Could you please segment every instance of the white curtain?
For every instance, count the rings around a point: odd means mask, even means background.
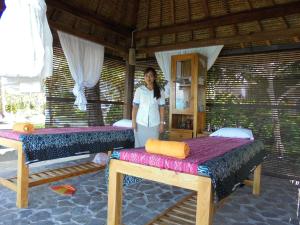
[[[168,82],[166,86],[165,87],[165,92],[167,97],[169,96],[170,88],[169,81],[170,83],[171,75],[171,56],[173,55],[177,55],[194,53],[198,53],[206,57],[207,59],[207,70],[209,70],[214,63],[223,47],[223,45],[216,45],[218,46],[214,46],[195,48],[185,49],[168,51],[156,52],[155,53],[156,59],[161,69],[165,76],[165,78]]]
[[[53,56],[52,43],[52,35],[47,21],[46,12],[46,5],[44,0],[6,0],[5,2],[6,8],[2,15],[0,22],[0,75],[8,77],[36,77],[38,76],[42,78],[52,75],[52,60]]]
[[[104,58],[104,46],[67,34],[60,31],[58,31],[59,38],[65,55],[66,55],[67,60],[71,74],[75,82],[75,85],[73,89],[73,93],[76,97],[74,105],[77,105],[80,110],[86,110],[87,101],[84,93],[85,87],[90,88],[95,86],[99,80],[102,69]]]
[[[43,85],[43,81],[38,77],[1,77],[1,88],[10,93],[37,93],[44,92]]]

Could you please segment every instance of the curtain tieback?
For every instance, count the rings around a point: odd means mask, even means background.
[[[75,85],[73,89],[73,93],[76,97],[76,99],[74,105],[77,105],[80,110],[84,110],[84,111],[86,110],[86,106],[87,102],[84,91],[85,89],[86,88],[82,85],[76,84]]]

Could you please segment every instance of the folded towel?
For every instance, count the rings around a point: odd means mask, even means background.
[[[26,133],[32,133],[34,130],[34,125],[30,123],[15,123],[13,126],[13,131],[21,132]]]
[[[69,184],[65,184],[63,185],[51,186],[50,188],[55,192],[62,195],[68,195],[70,196],[75,194],[76,190],[76,188]]]
[[[189,154],[190,149],[187,143],[183,142],[169,141],[163,141],[152,139],[148,139],[145,146],[146,151],[149,153],[159,154],[173,157],[181,159],[185,159]]]

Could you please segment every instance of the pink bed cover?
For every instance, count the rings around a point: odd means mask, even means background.
[[[96,126],[92,127],[78,127],[58,128],[51,128],[37,129],[32,133],[29,134],[33,134],[40,135],[47,134],[62,134],[66,133],[83,132],[88,132],[107,131],[113,131],[131,129],[129,128],[120,127],[108,126]],[[16,140],[20,140],[20,135],[26,135],[29,133],[18,132],[10,130],[0,130],[0,137]]]
[[[163,169],[167,169],[179,172],[182,172],[197,175],[198,165],[216,157],[221,156],[227,152],[231,151],[233,149],[253,141],[246,139],[235,138],[213,137],[202,137],[204,138],[193,139],[185,141],[190,147],[190,154],[187,158],[183,160],[171,157],[160,155],[147,153],[144,148],[140,149],[134,149],[124,150],[120,151],[120,159],[126,161],[146,165],[157,167]]]

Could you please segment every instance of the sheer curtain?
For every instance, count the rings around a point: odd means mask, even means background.
[[[165,87],[165,92],[167,97],[169,96],[170,88],[169,81],[170,83],[171,75],[171,56],[173,55],[177,55],[193,53],[198,53],[206,57],[207,59],[207,70],[209,70],[214,63],[223,47],[223,45],[216,45],[218,46],[214,46],[195,48],[185,49],[168,51],[156,52],[155,51],[155,56],[158,63],[161,69],[164,74],[165,78],[168,82],[166,86]]]
[[[74,105],[77,105],[80,110],[86,110],[86,106],[87,102],[84,91],[86,87],[90,88],[95,86],[99,80],[102,69],[104,58],[104,46],[70,35],[60,31],[58,31],[58,35],[65,55],[68,63],[71,74],[75,82],[75,85],[73,89],[73,93],[76,97]]]
[[[5,0],[6,10],[4,11],[0,20],[0,75],[8,77],[38,77],[43,78],[52,75],[52,59],[53,55],[52,44],[52,35],[47,21],[46,12],[46,5],[44,0]]]

